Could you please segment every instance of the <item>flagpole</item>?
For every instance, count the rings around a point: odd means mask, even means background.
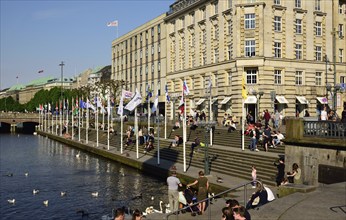
[[[107,131],[108,129],[107,134],[107,148],[109,151],[110,147],[110,139],[109,141],[110,137],[109,139],[110,132],[109,134],[110,125],[109,121],[110,117],[110,97],[108,93],[107,109],[108,110],[107,113],[107,123],[108,121],[107,126]]]
[[[38,130],[40,130],[41,120],[39,119],[41,119],[40,115],[41,111],[40,106],[39,104],[39,112],[38,117],[39,121]]]
[[[165,126],[164,130],[165,128],[164,133],[165,131],[164,135],[164,139],[167,139],[167,99],[166,97],[165,104]]]
[[[60,106],[60,127],[59,125],[60,131],[60,136],[62,136],[62,118],[63,112],[62,105],[62,101],[61,99]]]
[[[186,100],[184,100],[184,111],[183,126],[183,158],[184,168],[184,172],[186,172],[186,109],[187,111],[186,106]],[[184,96],[184,91],[182,95]]]
[[[99,137],[98,133],[99,135],[98,126],[98,107],[96,103],[96,116],[95,114],[96,120],[95,118],[96,122],[96,126],[95,124],[96,128],[97,134],[96,137],[97,135],[97,141],[96,145],[98,148],[99,144]]]
[[[245,142],[244,144],[245,139],[244,135],[245,127],[245,114],[243,113],[245,113],[244,109],[245,111],[244,106],[244,100],[242,97],[242,151],[246,150],[245,149]]]
[[[135,112],[135,124],[136,140],[136,156],[138,160],[139,157],[139,150],[138,135],[138,122],[137,111],[137,107],[136,105]]]
[[[157,122],[158,126],[157,130],[158,134],[158,139],[157,146],[158,144],[157,163],[159,166],[160,162],[160,122],[159,113],[159,109],[158,106],[156,110]]]
[[[81,123],[82,121],[81,125],[82,129],[84,126],[84,119],[83,108],[84,106],[80,106],[81,112]],[[84,100],[82,95],[82,104],[84,105]]]
[[[69,103],[67,98],[67,104],[66,109],[67,107],[66,120],[66,125],[67,123],[66,130],[67,135],[68,134],[69,120],[69,116],[68,118],[69,114]]]
[[[210,86],[210,91],[209,102],[210,104],[209,109],[210,115],[209,114],[210,123],[213,119],[212,110],[212,89]],[[213,135],[212,137],[213,133],[213,129],[211,127],[210,132],[210,140],[209,142],[211,147],[213,144]]]
[[[72,128],[71,138],[73,141],[74,137],[74,108],[76,107],[73,107],[75,105],[74,100],[72,97],[72,104],[71,102],[72,106],[72,127],[71,130]]]
[[[56,130],[55,134],[58,135],[58,131],[57,133],[58,127],[58,120],[57,122],[58,118],[58,110],[60,109],[56,109],[56,112],[55,116],[56,114],[55,120],[56,118],[55,123],[55,130]]]
[[[120,140],[121,138],[121,144],[120,153],[123,154],[123,113],[122,111],[120,117],[121,123],[121,127],[120,138],[121,136]],[[120,109],[120,106],[119,107]]]
[[[44,121],[43,126],[44,124],[43,128],[43,131],[46,132],[46,112],[45,107],[44,105],[43,111],[44,117]]]
[[[102,130],[106,129],[105,128],[104,117],[105,110],[103,108],[102,115],[102,126],[103,124]]]
[[[148,113],[148,131],[150,134],[149,130],[150,132],[150,114],[151,116],[150,112],[151,114],[150,107],[150,97],[148,94],[148,111],[147,109]]]
[[[78,140],[80,143],[80,132],[81,128],[80,124],[81,120],[80,117],[81,119],[81,114],[80,114],[82,107],[80,102],[79,101],[79,105],[78,108],[79,106],[78,111]]]
[[[89,122],[89,99],[87,99],[87,109],[86,124],[86,144],[88,144],[88,136]]]
[[[53,128],[54,122],[54,116],[53,118],[54,115],[52,110],[52,106],[51,108],[51,118],[52,116],[51,123],[51,134],[55,133],[54,132]]]

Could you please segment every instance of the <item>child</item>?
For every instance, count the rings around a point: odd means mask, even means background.
[[[252,183],[252,188],[256,188],[257,171],[256,168],[253,164],[252,167],[252,174],[251,172],[253,182]]]

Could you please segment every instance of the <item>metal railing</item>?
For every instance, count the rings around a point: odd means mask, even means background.
[[[189,210],[193,207],[198,205],[199,203],[206,202],[206,206],[207,208],[206,212],[209,220],[212,219],[211,212],[212,209],[211,208],[210,203],[211,205],[211,200],[222,197],[224,195],[230,193],[230,192],[238,189],[243,187],[244,189],[244,198],[243,203],[244,201],[244,208],[246,205],[246,203],[248,199],[247,192],[247,186],[251,184],[254,181],[250,181],[245,183],[229,189],[217,194],[213,196],[202,200],[192,204],[180,209],[170,213],[166,215],[166,220],[173,219],[179,219],[179,213],[185,212]],[[221,208],[219,211],[221,216],[222,211]],[[263,183],[257,180],[256,182],[258,182],[261,184]]]
[[[345,139],[346,137],[346,123],[331,121],[304,121],[304,136],[310,136],[328,138],[340,138]]]

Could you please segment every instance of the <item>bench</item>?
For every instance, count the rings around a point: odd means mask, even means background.
[[[310,185],[298,184],[289,183],[289,184],[279,186],[278,188],[277,195],[280,198],[297,192],[306,193],[310,192],[315,191],[317,187],[315,186]]]

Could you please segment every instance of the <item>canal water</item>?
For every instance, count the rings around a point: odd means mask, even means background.
[[[167,187],[164,179],[159,179],[146,175],[135,169],[85,152],[79,152],[78,150],[41,136],[18,134],[0,134],[0,215],[2,220],[9,219],[13,220],[18,219],[102,219],[106,215],[111,215],[112,209],[124,206],[133,209],[138,208],[144,211],[146,207],[151,206],[159,210],[159,202],[168,203],[167,195]],[[15,199],[15,204],[10,204],[7,200]],[[98,197],[91,196],[93,192],[98,192]],[[39,190],[38,194],[33,194],[33,189]],[[61,196],[61,192],[66,192],[66,196]],[[43,204],[48,199],[48,206]],[[90,215],[82,216],[83,212]],[[76,157],[77,153],[81,156]]]

